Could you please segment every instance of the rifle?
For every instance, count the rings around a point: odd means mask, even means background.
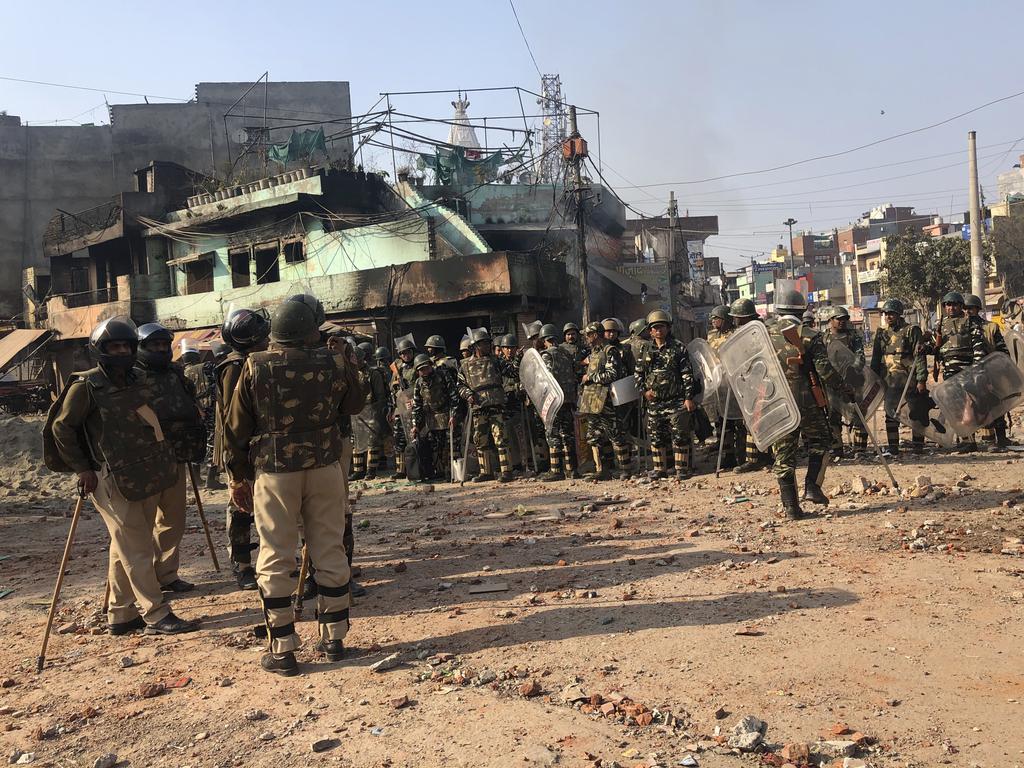
[[[787,364],[798,364],[807,376],[813,396],[818,407],[824,409],[827,405],[827,400],[812,361],[808,365],[805,359],[806,351],[800,333],[800,326],[793,325],[782,328],[782,334],[786,341],[797,349],[798,354],[795,358],[791,357],[787,358]]]

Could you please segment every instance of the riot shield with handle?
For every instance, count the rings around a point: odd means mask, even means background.
[[[416,347],[415,339],[412,333],[409,333],[402,336],[396,337],[393,339],[396,350],[400,342],[407,340],[413,344],[413,347]]]
[[[909,392],[903,399],[896,416],[898,421],[911,429],[915,435],[919,435],[945,448],[950,448],[956,445],[956,433],[946,425],[945,417],[940,410],[930,394],[920,394],[912,396]]]
[[[413,427],[412,411],[413,401],[411,389],[401,389],[395,392],[395,413],[400,419],[407,441],[412,443],[413,439],[412,431]]]
[[[520,384],[539,415],[547,431],[551,430],[558,412],[564,401],[564,394],[561,387],[537,350],[531,348],[524,351],[519,370]]]
[[[932,396],[945,418],[946,424],[961,437],[967,437],[1009,411],[1024,398],[1024,373],[1017,367],[1006,353],[993,352],[981,361],[943,381],[933,389]]]
[[[636,384],[635,376],[630,375],[617,380],[613,382],[609,386],[611,399],[614,406],[621,406],[638,400],[640,396]]]
[[[734,397],[740,407],[748,432],[759,450],[765,451],[779,439],[799,427],[801,420],[800,412],[767,330],[761,322],[751,322],[734,332],[719,349],[719,356]]]
[[[839,396],[833,390],[829,390],[829,407],[838,409],[847,423],[856,426],[863,426],[875,435],[876,430],[871,427],[874,422],[872,417],[885,400],[887,388],[885,384],[870,367],[863,358],[840,341],[834,340],[827,345],[827,353],[829,360],[845,384],[852,389],[856,397],[856,403],[849,403]],[[861,425],[861,414],[867,423]]]
[[[728,402],[728,410],[725,416],[731,420],[742,420],[742,412],[734,397],[729,396],[729,384],[718,354],[705,339],[698,338],[691,341],[687,346],[695,376],[700,380],[700,392],[695,401],[702,405],[710,420],[715,423],[721,418]]]
[[[1024,369],[1024,334],[1012,328],[1007,328],[1003,333],[1003,337],[1011,360],[1020,368]]]

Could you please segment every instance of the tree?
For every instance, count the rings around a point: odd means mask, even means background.
[[[970,243],[958,237],[928,237],[913,229],[908,229],[903,234],[887,236],[885,256],[880,266],[882,287],[886,297],[903,299],[919,310],[922,319],[926,319],[948,291],[969,292],[971,284]],[[987,268],[991,261],[990,250],[986,244],[984,249]]]

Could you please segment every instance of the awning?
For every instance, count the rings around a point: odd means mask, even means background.
[[[644,293],[643,284],[632,278],[616,271],[595,265],[591,265],[593,269],[613,284],[628,294],[634,296],[639,296]]]
[[[207,252],[193,253],[173,259],[171,259],[166,262],[166,266],[176,266],[201,260],[213,260],[215,253],[214,251],[209,251]]]
[[[186,339],[194,343],[195,348],[201,351],[211,349],[212,342],[220,340],[220,328],[205,329],[199,329],[175,332],[172,347],[173,359],[179,359],[181,352],[181,341]]]
[[[43,345],[35,343],[51,332],[47,330],[29,329],[16,329],[0,339],[0,371],[4,371],[17,356],[31,346],[35,345],[33,352]]]

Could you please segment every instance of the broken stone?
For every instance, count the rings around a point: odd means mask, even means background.
[[[868,764],[862,759],[850,757],[843,758],[842,768],[868,768]]]
[[[759,719],[751,715],[746,715],[732,729],[727,741],[729,746],[745,751],[751,751],[757,748],[762,742],[767,729],[767,724]]]
[[[562,700],[567,703],[573,703],[575,702],[589,699],[588,695],[579,684],[574,683],[565,687],[561,693]]]
[[[229,687],[233,685],[233,679],[229,677],[223,677],[218,682],[219,687]]]
[[[918,488],[923,489],[931,489],[932,483],[930,476],[924,475],[918,475],[915,479],[915,483]]]
[[[915,539],[910,543],[911,550],[922,551],[928,548],[928,540],[922,537],[920,537]]]
[[[812,751],[816,754],[831,759],[837,759],[845,757],[852,757],[856,754],[857,748],[856,742],[845,740],[828,740],[818,742],[813,746]]]
[[[370,671],[378,673],[384,672],[396,668],[401,662],[401,656],[400,652],[395,652],[369,666]]]
[[[313,753],[321,753],[334,748],[340,745],[340,740],[333,738],[325,738],[314,741],[311,746]]]
[[[519,686],[518,691],[520,695],[527,698],[536,696],[540,694],[542,689],[538,681],[534,679],[530,679]]]
[[[261,733],[257,738],[262,741],[267,742],[271,741],[275,739],[275,735],[272,731],[268,731]]]
[[[35,753],[23,753],[19,751],[17,759],[12,759],[13,764],[25,765],[34,762],[35,758]]]
[[[244,715],[245,720],[252,722],[260,721],[266,719],[268,716],[263,710],[257,709],[246,711]]]
[[[167,690],[163,683],[158,682],[145,685],[142,686],[139,691],[139,695],[143,698],[152,698],[161,695]]]
[[[397,710],[401,709],[409,705],[410,701],[406,695],[399,696],[401,697],[392,698],[389,702],[392,709]]]
[[[779,753],[782,758],[788,762],[796,764],[806,764],[810,758],[810,748],[808,744],[804,743],[787,743]]]
[[[73,622],[72,622],[61,625],[56,632],[59,634],[69,634],[75,632],[78,626]]]
[[[119,664],[120,668],[125,669],[133,666],[135,662],[133,658],[129,656],[124,656],[119,660]]]
[[[497,678],[497,674],[492,670],[487,669],[482,671],[479,675],[478,679],[480,684],[483,685],[488,684],[494,682]]]
[[[114,753],[109,753],[99,757],[94,761],[93,768],[113,768],[118,761],[118,756]]]

